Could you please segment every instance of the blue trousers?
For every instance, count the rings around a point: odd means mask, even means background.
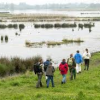
[[[66,81],[66,74],[62,75],[63,78],[62,81],[64,84]]]
[[[47,83],[47,87],[49,87],[50,80],[51,80],[52,86],[53,88],[54,86],[53,76],[48,76]]]

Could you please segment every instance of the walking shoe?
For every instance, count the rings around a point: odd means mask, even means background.
[[[60,83],[63,84],[63,82]]]
[[[49,87],[48,85],[47,88]]]

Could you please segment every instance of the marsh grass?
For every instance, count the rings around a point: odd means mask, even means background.
[[[56,70],[54,74],[54,78],[55,86],[53,89],[51,86],[51,82],[49,88],[46,88],[45,78],[44,74],[42,79],[43,87],[41,88],[35,88],[37,81],[37,75],[36,75],[32,72],[28,71],[24,74],[20,74],[13,76],[11,76],[0,79],[0,100],[99,100],[100,98],[100,60],[99,62],[100,57],[100,53],[95,53],[97,54],[92,54],[92,57],[90,61],[90,66],[89,71],[84,71],[84,63],[82,66],[82,72],[81,74],[77,74],[76,80],[74,80],[70,81],[70,73],[67,74],[67,83],[65,84],[61,84],[61,82],[62,76],[61,76],[59,71],[58,68]]]
[[[34,42],[26,41],[25,43],[26,47],[31,47],[35,45],[44,45],[44,44],[48,46],[52,46],[65,44],[72,43],[78,43],[85,42],[79,38],[77,39],[73,40],[75,39],[63,39],[63,40],[59,42],[54,41],[50,41],[44,42],[46,41],[38,42]]]
[[[1,36],[1,41],[3,41],[3,36]]]
[[[22,59],[17,57],[9,59],[7,58],[0,58],[0,75],[1,77],[6,76],[12,75],[16,73],[24,73],[28,70],[32,71],[33,69],[33,65],[37,62],[38,62],[39,59],[41,59],[41,56],[37,56],[35,57],[24,59]]]
[[[7,35],[5,37],[5,42],[8,42],[8,38],[9,39]]]
[[[73,39],[64,39],[62,40],[64,43],[75,42],[79,42],[77,43],[84,42],[84,41],[79,38],[75,40]]]

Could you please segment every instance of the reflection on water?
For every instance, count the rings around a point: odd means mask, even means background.
[[[8,43],[8,36],[7,35],[5,36],[1,36],[1,43],[4,43],[2,44],[7,43]]]

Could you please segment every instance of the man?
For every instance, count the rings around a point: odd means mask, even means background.
[[[46,73],[47,68],[50,64],[50,59],[48,58],[44,63],[44,71],[46,79],[46,83],[47,82],[47,78]]]
[[[77,50],[75,56],[74,54],[74,58],[76,63],[76,71],[77,73],[81,73],[81,64],[83,60],[81,54],[80,55],[79,50]]]
[[[47,83],[47,89],[49,86],[50,79],[51,80],[52,86],[53,87],[54,87],[53,74],[55,71],[54,66],[53,68],[52,64],[51,62],[47,68],[46,73],[47,78],[48,76]]]
[[[83,54],[84,62],[85,62],[85,66],[84,70],[88,69],[87,70],[89,69],[89,64],[91,55],[89,51],[88,50],[87,48]]]
[[[42,87],[42,82],[41,82],[43,74],[43,70],[44,72],[43,67],[43,63],[42,59],[40,59],[36,66],[37,68],[38,66],[37,71],[36,73],[38,77],[38,81],[36,85],[36,88]]]
[[[75,80],[76,76],[76,65],[74,57],[73,59],[73,54],[70,54],[70,59],[69,57],[67,61],[70,73],[71,77],[70,75],[70,80],[73,80],[73,76]]]

